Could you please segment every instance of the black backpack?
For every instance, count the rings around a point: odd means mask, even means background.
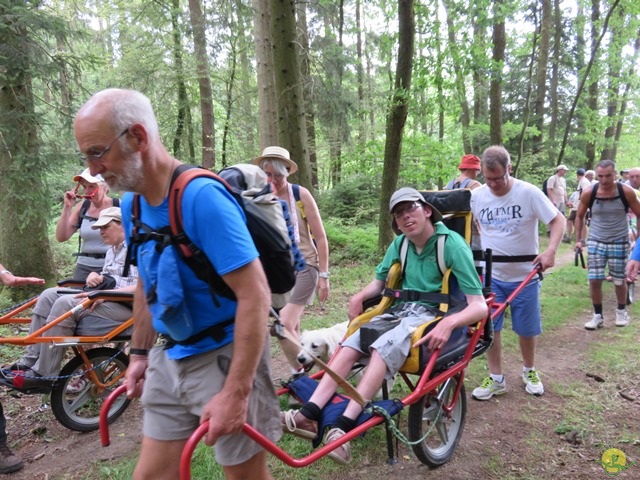
[[[204,177],[211,178],[223,184],[242,208],[246,216],[247,226],[260,257],[272,294],[284,294],[292,290],[295,283],[295,271],[304,268],[304,262],[298,249],[285,239],[279,230],[264,217],[258,207],[245,199],[239,190],[232,188],[227,181],[211,171],[189,165],[183,164],[176,168],[172,176],[169,193],[169,209],[170,225],[153,231],[141,221],[140,196],[134,194],[132,209],[132,234],[128,248],[126,268],[130,264],[136,265],[136,252],[139,245],[150,240],[158,241],[158,248],[164,248],[168,245],[173,245],[181,258],[194,272],[198,278],[209,285],[214,303],[219,306],[216,295],[235,299],[233,292],[223,280],[204,253],[193,243],[185,233],[182,218],[182,195],[189,182],[195,178]]]
[[[547,188],[548,178],[544,180],[542,184],[542,188],[541,188],[544,195],[548,197],[548,192]]]

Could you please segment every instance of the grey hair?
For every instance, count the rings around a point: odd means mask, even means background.
[[[606,160],[601,160],[596,166],[596,168],[604,168],[613,167],[614,171],[616,171],[616,165],[614,161],[609,159],[604,159]]]
[[[483,166],[490,170],[496,170],[498,166],[501,166],[506,172],[510,163],[510,156],[507,150],[503,146],[495,145],[489,147],[483,152],[481,160]]]
[[[149,136],[150,140],[154,141],[160,139],[158,124],[149,98],[140,92],[133,90],[112,88],[103,90],[94,95],[90,101],[98,103],[103,101],[108,105],[110,114],[110,120],[113,126],[115,134],[119,134],[129,127],[136,123],[142,124],[145,128]],[[120,145],[126,144],[126,139],[120,138]]]
[[[266,158],[260,162],[260,167],[264,170],[265,167],[271,165],[273,169],[275,174],[279,175],[283,175],[285,177],[289,177],[289,172],[288,170],[289,164],[285,161],[274,158]]]

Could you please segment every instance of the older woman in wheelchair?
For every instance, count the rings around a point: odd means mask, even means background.
[[[86,309],[79,306],[94,290],[105,290],[123,293],[134,292],[137,280],[137,268],[131,267],[127,276],[122,276],[126,255],[125,237],[121,221],[121,211],[117,206],[103,210],[92,228],[99,230],[104,242],[109,245],[103,269],[100,273],[90,272],[83,290],[47,288],[39,297],[33,309],[30,325],[30,335],[70,312],[64,319],[42,333],[43,337],[62,337],[76,335],[102,335],[111,331],[119,325],[131,318],[132,312],[129,302],[120,302],[96,300]],[[28,392],[45,392],[50,390],[60,370],[65,348],[44,343],[27,344],[23,357],[4,371],[3,385]]]
[[[378,338],[373,338],[361,329],[354,332],[343,342],[342,347],[329,364],[338,375],[345,376],[356,362],[369,364],[356,390],[365,399],[371,399],[382,384],[384,379],[393,377],[405,363],[411,349],[424,344],[430,352],[445,347],[453,332],[478,322],[488,316],[488,309],[474,264],[471,250],[464,238],[444,225],[439,211],[424,199],[418,191],[403,187],[392,195],[389,206],[394,230],[401,234],[389,247],[382,262],[377,267],[374,280],[349,301],[349,316],[352,320],[362,313],[364,301],[379,295],[384,290],[386,277],[394,263],[401,262],[403,270],[402,289],[385,293],[396,298],[393,307],[369,322],[372,326],[379,322],[386,324]],[[332,399],[337,388],[337,380],[325,374],[312,395],[299,411],[291,410],[281,413],[283,431],[308,439],[317,438],[323,409]],[[440,316],[438,309],[444,274],[437,258],[440,254],[447,269],[451,269],[466,302],[451,310],[432,326],[426,335],[416,341],[411,339],[416,329]],[[352,398],[324,438],[325,443],[335,442],[355,427],[364,406]],[[330,458],[342,464],[350,462],[350,447],[347,441],[329,453]]]

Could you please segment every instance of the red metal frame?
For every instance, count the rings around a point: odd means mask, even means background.
[[[471,361],[475,348],[484,332],[486,323],[504,310],[538,272],[537,268],[531,273],[503,304],[494,304],[495,294],[490,294],[487,301],[491,314],[476,324],[463,357],[452,367],[430,379],[439,356],[440,350],[434,352],[420,375],[417,385],[413,386],[406,374],[401,374],[412,390],[407,396],[400,400],[405,407],[417,402],[422,397],[435,389],[454,376],[458,376],[458,384],[451,401],[448,405],[443,406],[444,415],[449,415],[455,407],[460,394],[464,378],[464,371]],[[277,458],[289,466],[297,468],[305,467],[315,462],[340,446],[360,435],[369,429],[384,422],[384,418],[380,416],[374,416],[346,434],[336,441],[320,447],[303,458],[295,458],[282,449],[251,426],[245,423],[241,431],[248,436]],[[191,480],[191,459],[197,445],[206,434],[210,425],[206,422],[198,427],[187,441],[183,449],[180,464],[180,480]],[[104,447],[110,445],[107,414],[115,399],[127,391],[124,385],[116,389],[103,404],[100,416],[100,426],[101,442]],[[289,388],[282,388],[277,391],[278,396],[288,392]],[[319,372],[311,376],[317,378],[322,376],[323,372]]]

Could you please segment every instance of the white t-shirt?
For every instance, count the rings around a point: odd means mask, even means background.
[[[590,186],[591,186],[592,183],[585,177],[583,177],[580,181],[577,188],[578,191],[583,191]]]
[[[564,177],[561,177],[556,174],[549,177],[547,184],[547,190],[549,197],[554,205],[559,208],[563,205],[565,201],[566,187],[566,181]]]
[[[482,249],[491,248],[494,255],[537,255],[539,246],[538,237],[538,221],[548,224],[559,214],[556,208],[540,189],[529,183],[513,178],[513,184],[509,192],[501,197],[493,194],[488,186],[484,185],[472,191],[471,207],[473,215],[479,226]],[[532,270],[531,262],[507,263],[501,263],[495,262],[491,274],[500,281],[515,282],[523,280]]]

